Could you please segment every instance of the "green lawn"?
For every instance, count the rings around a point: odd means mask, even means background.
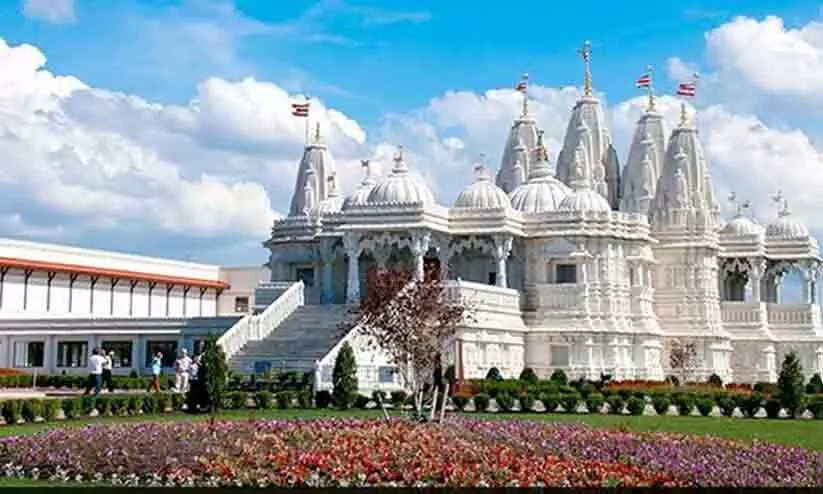
[[[823,420],[738,419],[714,417],[643,416],[586,415],[530,413],[500,414],[468,414],[487,419],[507,419],[581,423],[596,427],[637,432],[673,432],[717,436],[746,441],[754,439],[823,451]],[[103,423],[133,423],[153,421],[198,420],[209,420],[209,415],[168,414],[164,416],[103,418],[44,424],[30,424],[0,428],[0,436],[31,434],[57,427],[72,427]],[[264,411],[246,410],[221,412],[217,418],[240,420],[257,419],[304,419],[324,417],[380,417],[382,412],[374,410],[368,411],[355,410],[345,411],[323,410],[270,410]],[[0,479],[0,487],[61,486],[48,482],[24,480]]]

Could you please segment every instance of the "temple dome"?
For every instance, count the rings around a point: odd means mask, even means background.
[[[719,233],[724,235],[741,236],[762,236],[764,232],[764,228],[749,218],[741,214],[738,214],[729,222],[725,224]]]
[[[810,236],[810,232],[804,223],[790,215],[788,212],[784,212],[774,221],[767,226],[765,232],[766,239],[777,240],[807,240]]]
[[[310,210],[309,214],[316,217],[325,216],[331,214],[338,213],[342,210],[343,202],[343,198],[339,196],[332,196],[314,205]]]
[[[606,198],[597,192],[591,189],[577,189],[572,192],[562,200],[558,208],[559,211],[588,212],[609,212],[611,208]]]
[[[401,151],[395,159],[395,164],[391,174],[380,181],[368,194],[367,205],[398,205],[421,204],[425,205],[434,203],[434,196],[428,186],[411,175],[405,163]]]
[[[538,132],[538,141],[536,150],[536,158],[529,171],[528,182],[519,186],[511,192],[509,196],[513,208],[525,213],[537,214],[556,211],[564,198],[571,193],[571,189],[554,177],[554,173],[548,162],[548,156],[543,143],[543,130]]]
[[[470,185],[460,193],[455,202],[453,208],[458,209],[488,210],[495,209],[505,209],[511,207],[511,202],[507,194],[499,187],[493,183],[492,178],[484,166],[480,165],[476,168],[476,175],[475,182]]]
[[[369,160],[364,160],[361,162],[364,170],[364,177],[360,185],[350,194],[343,201],[341,209],[345,211],[354,207],[366,205],[371,192],[378,182],[372,174]]]

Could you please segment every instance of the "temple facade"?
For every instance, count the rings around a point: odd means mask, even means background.
[[[554,166],[547,152],[537,120],[529,113],[527,95],[505,141],[501,163],[494,176],[479,162],[474,177],[451,205],[439,204],[432,190],[412,173],[401,148],[397,152],[390,174],[375,176],[368,161],[363,162],[363,179],[357,189],[343,194],[331,153],[318,130],[302,155],[289,216],[275,222],[267,246],[273,283],[303,281],[307,304],[339,305],[358,301],[369,268],[408,266],[421,278],[426,264],[437,264],[449,293],[471,301],[479,315],[463,327],[446,351],[465,378],[479,378],[494,366],[510,377],[529,367],[545,378],[558,368],[572,377],[661,380],[672,372],[671,348],[693,347],[688,366],[691,379],[703,380],[715,373],[727,382],[776,381],[780,359],[790,351],[797,352],[807,376],[823,371],[823,328],[816,294],[821,262],[817,243],[800,220],[790,214],[787,202],[778,196],[779,213],[763,226],[740,204],[732,218],[723,219],[698,133],[684,106],[679,125],[668,133],[650,91],[648,107],[638,122],[625,165],[620,166],[599,99],[593,95],[587,59],[584,93],[571,110],[567,132]],[[789,273],[798,273],[803,281],[803,299],[789,303],[781,299],[781,284]]]

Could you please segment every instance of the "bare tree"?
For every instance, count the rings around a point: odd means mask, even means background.
[[[423,280],[415,280],[412,271],[405,269],[373,269],[367,272],[365,288],[360,300],[359,308],[352,312],[353,317],[344,326],[347,331],[359,326],[360,333],[375,346],[388,353],[404,381],[414,394],[416,411],[422,414],[423,390],[431,383],[435,368],[439,365],[445,347],[452,342],[459,326],[471,317],[471,308],[464,301],[444,293],[444,287],[439,278],[439,267],[428,266]]]
[[[673,372],[676,372],[681,384],[685,384],[692,376],[697,364],[697,350],[695,344],[691,342],[682,343],[678,341],[674,341],[671,345],[669,353],[669,364]]]

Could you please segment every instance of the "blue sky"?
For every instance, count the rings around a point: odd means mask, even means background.
[[[644,104],[633,83],[649,64],[654,66],[658,91],[671,93],[674,72],[701,71],[698,121],[718,198],[732,191],[751,201],[764,225],[776,215],[768,195],[782,187],[795,210],[817,234],[823,230],[818,197],[823,185],[823,154],[817,144],[823,135],[823,28],[819,3],[808,1],[554,2],[523,0],[516,2],[325,0],[10,0],[0,3],[0,213],[0,235],[228,264],[262,263],[267,255],[260,245],[276,216],[287,208],[303,143],[303,125],[289,114],[290,101],[301,92],[320,98],[316,113],[324,122],[345,193],[357,184],[361,159],[387,163],[399,143],[405,146],[411,169],[427,180],[441,204],[448,205],[470,180],[479,153],[496,169],[508,127],[520,108],[513,86],[524,71],[532,75],[532,111],[545,131],[548,149],[555,156],[582,79],[582,64],[576,51],[584,39],[593,42],[593,75],[620,158],[626,157],[635,122]],[[660,100],[672,124],[677,118],[677,102]]]
[[[596,85],[612,99],[622,99],[633,94],[633,79],[650,63],[662,73],[666,58],[674,56],[699,63],[706,31],[737,16],[779,15],[790,25],[818,15],[819,3],[802,0],[789,2],[770,0],[709,2],[705,1],[663,2],[554,2],[523,0],[518,2],[416,1],[237,0],[235,4],[195,0],[76,0],[76,21],[58,26],[24,18],[20,4],[10,1],[0,4],[0,33],[11,43],[29,42],[46,52],[52,72],[73,74],[93,86],[134,93],[158,102],[184,102],[192,98],[195,85],[207,76],[237,78],[249,75],[321,96],[361,122],[373,122],[386,112],[406,111],[424,105],[431,98],[452,89],[482,90],[510,85],[522,71],[528,72],[543,85],[579,84],[580,65],[574,51],[584,38],[593,41]],[[230,53],[212,55],[195,34],[189,37],[171,35],[183,23],[217,26],[231,41]]]

